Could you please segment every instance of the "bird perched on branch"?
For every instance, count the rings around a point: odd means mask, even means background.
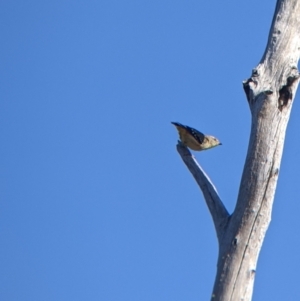
[[[181,139],[182,143],[191,149],[196,151],[200,151],[205,150],[221,145],[220,141],[216,138],[212,136],[208,135],[205,135],[197,130],[191,127],[183,125],[177,122],[170,122],[174,125],[175,125],[179,133],[180,141]]]

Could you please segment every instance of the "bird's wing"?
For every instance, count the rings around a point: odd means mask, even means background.
[[[175,122],[170,122],[177,127],[181,127],[184,128],[187,127],[181,124],[182,123]]]
[[[204,142],[205,136],[204,134],[197,130],[191,127],[187,126],[186,127],[187,131],[192,135],[194,139],[196,139],[201,145]]]
[[[199,131],[191,127],[183,125],[183,124],[176,122],[170,122],[175,125],[180,135],[181,138],[181,136],[183,137],[187,134],[193,137],[197,142],[201,144],[203,143],[205,139],[205,135]]]

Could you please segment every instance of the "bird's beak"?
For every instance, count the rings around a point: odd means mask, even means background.
[[[219,144],[220,145],[222,145],[221,141]]]

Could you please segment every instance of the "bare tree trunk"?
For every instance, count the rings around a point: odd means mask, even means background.
[[[232,215],[228,214],[213,185],[184,145],[179,143],[177,148],[182,158],[200,186],[213,219],[217,234],[219,245],[219,254],[216,277],[211,300],[216,301],[251,301],[257,261],[267,228],[271,220],[271,213],[280,167],[286,129],[298,84],[299,74],[297,67],[300,54],[300,0],[278,0],[275,11],[266,49],[259,65],[254,69],[250,78],[243,83],[252,116],[252,125],[248,151],[240,186],[236,207]]]

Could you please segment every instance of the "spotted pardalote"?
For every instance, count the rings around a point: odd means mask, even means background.
[[[205,150],[221,145],[220,141],[216,138],[212,136],[208,135],[205,135],[197,130],[191,127],[183,125],[177,122],[170,122],[174,125],[175,125],[178,131],[181,142],[192,150],[199,151]]]

